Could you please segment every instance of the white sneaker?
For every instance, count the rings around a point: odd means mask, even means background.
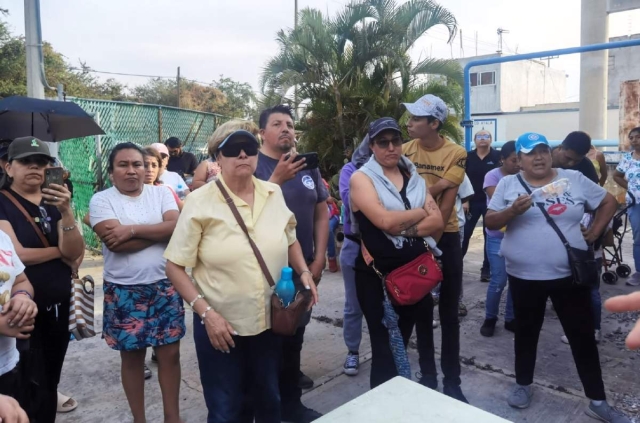
[[[602,337],[601,330],[595,330],[594,336],[595,338],[596,344],[600,344]],[[568,338],[564,335],[561,337],[561,341],[565,344],[569,344]]]

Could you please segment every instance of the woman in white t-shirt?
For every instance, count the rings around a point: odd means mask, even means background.
[[[25,267],[19,258],[8,235],[0,230],[0,394],[16,397],[20,397],[20,393],[16,390],[18,381],[16,369],[19,359],[19,353],[16,347],[16,339],[26,339],[30,337],[29,333],[34,329],[34,320],[37,314],[37,306],[33,300],[34,290],[24,272]]]
[[[104,296],[103,337],[111,348],[120,351],[122,362],[122,383],[135,421],[145,421],[144,388],[144,374],[143,367],[147,347],[154,348],[159,364],[159,378],[163,399],[165,423],[181,423],[179,412],[180,362],[179,341],[185,334],[184,311],[182,300],[166,277],[164,251],[175,227],[179,212],[171,192],[165,187],[145,184],[144,151],[133,143],[122,143],[113,148],[109,158],[109,173],[114,186],[94,195],[90,203],[90,214],[91,226],[103,242],[104,268]]]

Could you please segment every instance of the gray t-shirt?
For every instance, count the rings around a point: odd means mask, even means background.
[[[531,208],[522,215],[516,217],[509,222],[501,246],[501,254],[505,257],[507,274],[526,280],[549,280],[567,277],[571,274],[566,250],[557,234],[547,222],[537,205],[533,204]],[[580,229],[580,222],[586,210],[596,210],[608,191],[586,178],[582,173],[570,170],[556,169],[558,174],[555,180],[566,178],[570,181],[570,189],[560,197],[545,200],[534,193],[534,201],[543,203],[545,208],[562,232],[572,247],[586,250],[587,246]],[[507,209],[521,195],[526,195],[526,191],[514,174],[501,179],[487,208],[498,212]],[[531,191],[539,187],[529,185]]]

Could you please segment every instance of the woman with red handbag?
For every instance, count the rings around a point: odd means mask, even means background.
[[[392,352],[390,333],[383,323],[385,294],[382,284],[386,283],[387,296],[391,299],[398,318],[398,324],[405,350],[417,318],[431,322],[433,318],[433,302],[429,291],[437,282],[439,270],[429,249],[439,254],[431,235],[443,231],[444,224],[439,209],[427,190],[423,179],[417,174],[415,166],[406,158],[402,156],[402,140],[400,128],[393,118],[382,118],[371,123],[369,133],[370,147],[373,152],[373,157],[350,178],[350,193],[353,233],[360,233],[364,249],[355,261],[357,297],[368,325],[372,349],[372,366],[369,386],[373,388],[404,372],[399,372],[395,348]],[[423,335],[429,337],[433,343],[433,332]]]

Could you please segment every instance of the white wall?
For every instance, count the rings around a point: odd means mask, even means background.
[[[472,116],[473,120],[497,118],[496,141],[506,141],[515,139],[520,135],[526,132],[537,132],[542,134],[551,140],[563,140],[568,133],[580,129],[578,125],[578,115],[579,113],[577,109],[566,109],[562,110],[497,114],[481,114]],[[608,109],[607,140],[618,140],[619,112],[619,108]]]
[[[521,107],[532,106],[539,104],[553,103],[566,101],[566,76],[564,71],[547,67],[545,63],[528,60],[501,64],[501,112],[512,112],[519,111]]]
[[[640,79],[640,46],[636,46],[626,48],[609,50],[608,91],[608,105],[618,106],[619,104],[621,83],[627,81]],[[610,38],[610,42],[619,41],[623,41],[640,38],[640,34],[635,34],[630,36],[614,37]]]

